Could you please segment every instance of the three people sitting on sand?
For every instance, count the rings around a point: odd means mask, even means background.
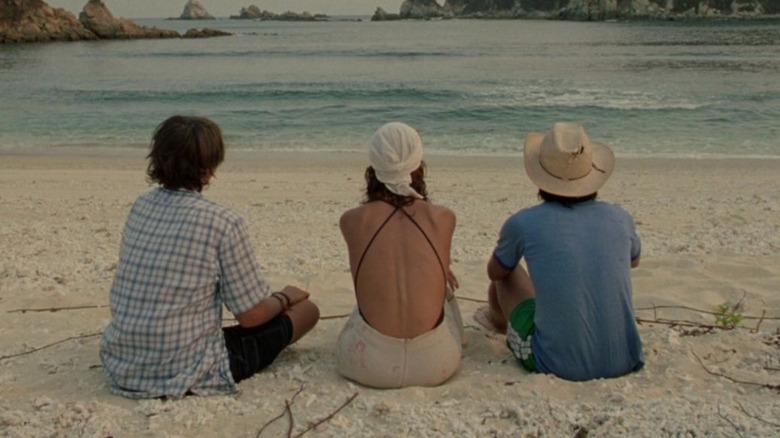
[[[301,338],[317,324],[319,311],[307,292],[290,285],[273,294],[261,274],[241,215],[201,195],[225,157],[220,127],[205,118],[172,116],[155,129],[149,155],[148,178],[160,186],[138,198],[131,209],[123,233],[118,264],[110,294],[111,320],[100,341],[100,354],[114,394],[137,398],[235,393],[236,383],[267,367],[285,347]],[[530,134],[525,141],[524,161],[528,177],[537,185],[542,203],[515,213],[504,223],[488,266],[488,306],[478,309],[475,319],[489,329],[506,334],[507,347],[525,369],[575,380],[615,377],[640,369],[645,362],[633,312],[630,269],[639,263],[640,244],[631,216],[618,206],[596,200],[597,192],[614,170],[614,153],[605,145],[590,141],[582,125],[557,122],[547,134]],[[460,370],[464,338],[460,311],[453,293],[459,283],[450,269],[450,252],[457,218],[451,210],[428,201],[422,142],[415,129],[398,122],[383,125],[371,138],[364,202],[341,215],[340,228],[347,247],[357,305],[339,335],[337,345],[337,370],[344,377],[375,388],[440,385]],[[239,325],[222,328],[222,304],[234,314]],[[528,272],[519,264],[524,258]]]

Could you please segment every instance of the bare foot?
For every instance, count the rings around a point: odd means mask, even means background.
[[[476,310],[473,316],[474,320],[487,330],[495,333],[504,334],[506,333],[506,326],[502,326],[496,323],[493,319],[490,312],[489,306],[482,306]]]

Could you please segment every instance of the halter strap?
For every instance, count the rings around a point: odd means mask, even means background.
[[[368,251],[376,238],[392,217],[400,210],[415,226],[423,235],[433,251],[441,267],[445,282],[445,288],[447,281],[447,272],[440,256],[435,246],[427,234],[415,219],[401,206],[394,206],[394,209],[388,216],[376,231],[365,248],[357,266],[353,281],[355,289],[357,289],[357,281],[360,270]],[[389,202],[382,200],[392,206]]]

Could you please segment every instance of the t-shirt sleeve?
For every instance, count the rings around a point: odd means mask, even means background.
[[[519,226],[516,222],[514,215],[508,219],[503,225],[500,231],[498,241],[493,253],[495,260],[505,269],[511,271],[515,269],[523,255],[523,241]]]
[[[628,217],[629,230],[629,234],[631,246],[631,260],[636,260],[641,254],[641,241],[636,231],[635,227],[635,223],[633,219],[629,214]]]
[[[239,219],[227,232],[219,248],[220,274],[220,290],[225,303],[229,310],[234,314],[240,314],[252,308],[269,295],[270,285],[260,276],[260,269],[251,245],[247,229],[243,219]]]

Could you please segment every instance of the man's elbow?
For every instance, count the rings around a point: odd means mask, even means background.
[[[488,278],[492,281],[498,281],[503,279],[507,277],[512,271],[506,269],[493,259],[488,263],[487,270],[487,274]]]

